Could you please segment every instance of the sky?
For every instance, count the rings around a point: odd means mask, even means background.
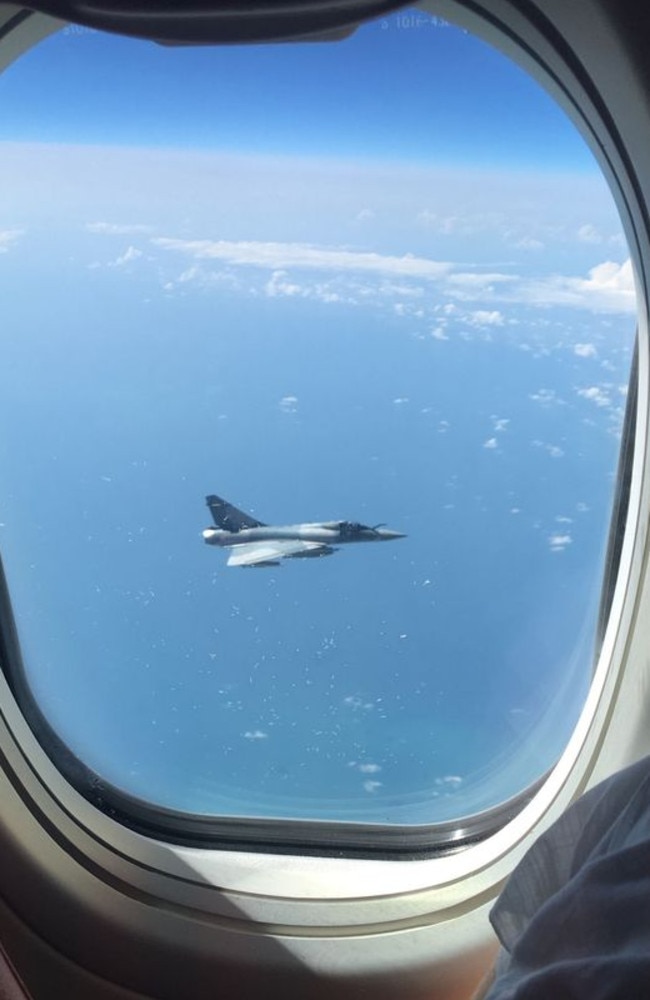
[[[535,82],[484,43],[447,24],[411,11],[371,24],[343,43],[175,50],[68,27],[25,56],[4,75],[0,160],[0,273],[6,293],[0,411],[9,431],[0,443],[0,538],[30,684],[49,719],[74,752],[106,779],[145,800],[192,812],[414,824],[467,817],[518,793],[550,767],[568,739],[588,687],[635,324],[633,273],[612,196],[582,138]],[[206,494],[215,492],[270,524],[339,518],[386,524],[408,536],[387,546],[351,546],[330,557],[257,570],[227,569],[224,554],[202,543]]]

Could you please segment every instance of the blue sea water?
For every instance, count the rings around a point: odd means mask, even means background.
[[[518,307],[518,325],[481,335],[459,323],[443,342],[424,334],[420,320],[351,305],[210,291],[192,295],[149,296],[146,286],[97,270],[88,272],[48,320],[26,296],[15,309],[10,360],[0,374],[0,416],[9,429],[2,446],[3,550],[30,682],[49,719],[76,754],[104,777],[133,794],[175,808],[202,813],[339,818],[387,822],[433,822],[481,810],[517,793],[552,765],[575,723],[592,671],[596,620],[617,458],[621,409],[596,405],[577,391],[606,374],[607,386],[626,384],[632,337],[612,330],[612,318],[547,309],[541,326],[538,311]],[[388,524],[408,537],[386,545],[349,546],[330,557],[256,570],[227,569],[223,553],[204,545],[200,531],[211,522],[203,497],[214,491],[269,523],[342,518]],[[598,358],[577,358],[573,347],[586,339],[597,345]]]

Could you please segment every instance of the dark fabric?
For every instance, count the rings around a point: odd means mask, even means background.
[[[30,996],[22,984],[11,962],[1,946],[0,947],[0,1000],[30,1000]]]
[[[539,1000],[548,998],[588,1000],[650,1000],[650,758],[646,758],[604,782],[582,797],[537,841],[513,873],[490,916],[503,948],[496,981],[487,1000]]]

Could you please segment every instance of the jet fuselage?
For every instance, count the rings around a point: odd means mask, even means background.
[[[203,538],[207,544],[228,547],[264,541],[287,540],[297,540],[321,543],[328,545],[339,545],[353,542],[391,540],[405,537],[402,533],[381,527],[371,528],[346,522],[314,522],[283,526],[267,526],[245,527],[235,532],[217,528],[206,528],[203,532]]]

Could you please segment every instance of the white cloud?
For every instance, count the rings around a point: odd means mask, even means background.
[[[428,228],[434,230],[438,233],[444,235],[453,235],[463,232],[466,236],[475,231],[474,223],[467,217],[463,219],[457,216],[451,215],[441,215],[428,209],[424,209],[416,215],[416,221]]]
[[[534,251],[543,249],[545,245],[542,241],[533,237],[525,236],[514,243],[515,247],[519,249]]]
[[[270,297],[293,297],[303,294],[303,289],[299,284],[289,281],[287,272],[283,270],[275,270],[264,288],[265,293]]]
[[[572,544],[572,538],[570,534],[566,533],[567,534],[554,534],[549,537],[548,541],[551,551],[556,552],[564,551],[568,545]]]
[[[559,398],[555,390],[546,388],[541,388],[535,393],[529,395],[530,399],[543,405],[562,404],[564,401]]]
[[[453,265],[407,254],[400,256],[383,255],[375,252],[355,251],[343,248],[321,247],[309,244],[253,241],[232,241],[188,240],[160,237],[153,240],[153,244],[166,250],[177,251],[198,259],[222,260],[234,265],[258,267],[275,271],[290,268],[361,272],[415,278],[438,280],[450,272]]]
[[[594,357],[597,355],[596,347],[590,343],[586,343],[582,344],[574,344],[574,355],[585,358]]]
[[[206,269],[197,264],[194,264],[182,271],[174,281],[164,282],[162,287],[166,291],[174,291],[178,286],[191,285],[203,289],[226,289],[230,291],[241,291],[243,286],[239,279],[230,271],[226,270],[215,271]]]
[[[358,212],[355,218],[355,221],[360,222],[369,221],[375,217],[375,212],[368,208],[364,208]]]
[[[497,449],[498,445],[497,438],[493,437],[487,440],[486,440],[482,447],[489,450]]]
[[[4,253],[8,252],[9,248],[20,236],[24,235],[24,230],[20,229],[12,229],[8,230],[0,231],[0,253]]]
[[[96,222],[86,224],[85,229],[91,233],[107,235],[121,235],[142,234],[152,232],[152,227],[147,225],[130,223],[124,224],[116,224],[104,222]]]
[[[297,413],[298,399],[295,395],[286,395],[279,401],[279,405],[283,412],[290,413]]]
[[[597,312],[630,313],[637,311],[633,272],[630,258],[621,264],[610,261],[603,262],[589,270],[587,278],[561,276],[557,275],[522,283],[517,289],[518,301],[541,306],[560,305],[587,309]]]
[[[446,341],[450,339],[446,334],[442,326],[437,326],[430,331],[431,338],[441,341]]]
[[[375,792],[382,787],[382,782],[374,780],[368,780],[363,783],[363,787],[366,792],[371,793]]]
[[[509,326],[505,313],[495,305],[505,303],[537,307],[566,306],[598,312],[629,313],[636,308],[632,268],[629,260],[621,264],[607,261],[591,269],[585,277],[558,275],[531,277],[499,271],[484,271],[474,265],[456,264],[407,253],[400,255],[307,243],[251,240],[195,240],[155,236],[150,243],[164,252],[184,255],[196,263],[211,262],[232,268],[252,268],[270,273],[263,290],[268,297],[302,297],[327,303],[387,305],[399,315],[421,318],[432,313],[440,319],[430,332],[434,339],[444,340],[448,334],[444,318],[462,319],[470,328],[485,329]],[[435,284],[442,294],[455,300],[444,305],[429,303],[430,285]],[[477,303],[479,308],[459,312],[457,302]],[[318,278],[305,279],[305,272],[323,272]],[[419,305],[409,306],[408,299],[419,300]]]
[[[253,741],[258,741],[263,740],[268,738],[268,733],[258,729],[250,731],[243,732],[243,737],[248,740]]]
[[[496,433],[500,433],[504,432],[507,428],[510,422],[510,418],[499,418],[495,416],[492,416],[491,419],[493,423],[493,428]]]
[[[375,774],[381,771],[382,769],[381,765],[371,762],[362,762],[355,760],[349,761],[347,766],[363,774]]]
[[[602,387],[594,386],[577,390],[577,395],[592,402],[599,407],[603,408],[611,406],[611,399],[607,392]]]
[[[469,313],[467,317],[467,322],[473,326],[480,327],[503,326],[505,322],[503,314],[497,310],[487,311],[489,310],[476,310]]]
[[[453,789],[457,788],[461,785],[463,780],[461,776],[457,775],[447,775],[443,777],[435,779],[435,784],[439,787],[444,787],[449,789]]]
[[[109,263],[109,266],[114,267],[122,267],[142,257],[144,252],[131,245],[130,245],[124,253],[116,258],[115,260]]]
[[[579,241],[588,244],[601,244],[603,241],[603,237],[594,225],[590,224],[585,224],[578,229],[577,236]]]
[[[276,270],[265,284],[263,290],[264,294],[271,298],[279,298],[283,297],[292,298],[297,297],[314,300],[326,304],[344,303],[348,305],[358,305],[365,295],[369,294],[369,288],[362,286],[355,286],[349,283],[344,287],[339,280],[321,282],[292,280],[286,270]],[[381,289],[375,289],[375,295],[379,293]],[[403,312],[394,307],[398,314]]]
[[[363,710],[364,711],[372,711],[375,707],[375,703],[367,701],[365,701],[358,695],[350,695],[343,698],[343,704],[355,711]]]
[[[493,291],[493,285],[503,285],[517,283],[518,279],[516,275],[511,275],[495,272],[462,272],[450,273],[447,279],[449,284],[457,289],[462,289],[468,292],[475,291]]]
[[[550,457],[555,459],[563,457],[565,453],[563,449],[556,445],[545,443],[540,440],[534,440],[531,444],[535,447],[542,449],[548,453]]]

